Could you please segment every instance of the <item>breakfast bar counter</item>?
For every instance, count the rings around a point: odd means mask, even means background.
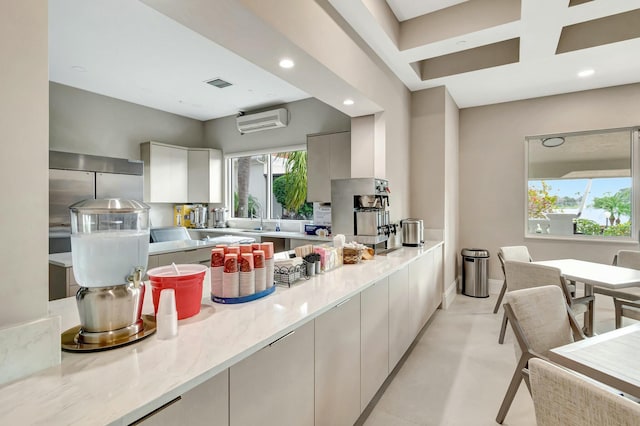
[[[171,340],[158,340],[155,335],[128,346],[96,353],[62,353],[61,364],[0,388],[0,424],[130,424],[255,353],[271,343],[313,320],[332,308],[358,295],[380,280],[434,252],[439,253],[440,262],[434,265],[441,271],[442,242],[427,242],[423,248],[406,247],[358,264],[346,265],[298,282],[290,288],[280,287],[270,296],[244,304],[234,305],[217,304],[204,297],[200,314],[179,322],[178,336]],[[49,315],[61,317],[61,331],[80,324],[74,297],[49,302]],[[147,285],[143,313],[153,313],[150,286]],[[431,307],[440,305],[442,285],[440,277]],[[425,318],[419,325],[418,330],[425,324]],[[206,278],[205,291],[210,282]],[[417,333],[413,332],[411,342]]]

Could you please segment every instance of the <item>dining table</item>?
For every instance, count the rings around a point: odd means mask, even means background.
[[[636,361],[640,352],[640,322],[632,325],[621,328],[589,338],[571,343],[551,350],[548,355],[551,361],[612,387],[626,394],[640,399],[640,363]]]
[[[602,287],[615,290],[618,289],[640,286],[640,270],[606,264],[574,259],[559,259],[555,260],[537,261],[532,263],[559,268],[566,280],[584,283],[584,296],[590,296],[594,294],[594,287]],[[593,309],[589,311],[587,320],[592,331],[594,322],[593,313]]]

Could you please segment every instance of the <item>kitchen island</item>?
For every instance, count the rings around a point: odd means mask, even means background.
[[[242,420],[244,413],[257,412],[263,418],[262,424],[277,424],[281,419],[270,419],[269,415],[292,414],[273,403],[305,409],[305,419],[297,417],[295,424],[308,423],[308,415],[314,416],[313,407],[327,402],[318,399],[322,392],[319,379],[332,376],[329,374],[317,376],[322,354],[313,352],[328,345],[315,343],[315,339],[332,337],[315,331],[334,313],[347,306],[357,307],[357,321],[353,325],[359,336],[344,341],[361,350],[357,354],[359,368],[350,373],[362,391],[357,393],[357,407],[353,407],[348,422],[361,413],[442,300],[442,242],[427,242],[423,248],[402,248],[356,265],[346,265],[307,280],[299,281],[291,289],[279,287],[273,295],[241,305],[220,305],[203,298],[201,313],[179,323],[179,334],[176,339],[161,341],[155,335],[134,344],[113,350],[95,353],[62,353],[62,364],[0,388],[0,420],[4,424],[130,424],[183,395],[184,399],[146,420],[149,424],[163,424],[159,419],[172,411],[188,410],[188,416],[198,416],[186,397],[214,380],[221,383],[218,398],[228,398],[217,406],[231,410],[224,413],[211,412],[209,404],[199,404],[200,415],[210,416],[213,425],[218,417],[223,424],[248,424]],[[270,383],[261,382],[261,374],[296,364],[310,380],[300,385],[301,393],[295,389],[269,389]],[[263,369],[250,370],[252,360],[269,359],[260,355],[277,346],[285,346],[297,339],[303,344],[309,361],[300,365],[303,356],[279,357],[275,366],[266,364]],[[61,329],[65,330],[79,324],[75,300],[72,297],[49,302],[50,316],[61,316]],[[262,391],[259,398],[244,400],[241,385]],[[153,310],[148,290],[142,313],[149,313]],[[331,413],[330,407],[315,410],[315,416]],[[249,377],[251,383],[238,383],[239,378]],[[268,414],[261,407],[272,407]],[[337,330],[348,328],[343,323]],[[337,370],[340,364],[331,364]]]

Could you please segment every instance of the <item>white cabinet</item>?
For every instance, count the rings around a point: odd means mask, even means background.
[[[361,412],[360,389],[360,295],[356,295],[331,309],[315,319],[315,426],[348,425],[354,424]]]
[[[182,424],[216,426],[227,426],[229,422],[229,410],[228,403],[229,399],[228,382],[229,374],[227,369],[182,395],[180,398],[158,410],[137,423],[146,426],[172,426]]]
[[[429,269],[431,273],[430,280],[427,291],[427,319],[435,312],[442,302],[443,286],[443,246],[438,246],[431,250],[432,255]]]
[[[409,306],[410,322],[409,326],[412,334],[415,337],[423,327],[427,320],[427,289],[430,278],[431,271],[429,269],[430,259],[432,255],[429,251],[426,254],[409,264]]]
[[[389,373],[393,370],[408,348],[415,337],[411,332],[410,323],[409,296],[409,276],[408,265],[389,276]]]
[[[234,365],[230,369],[230,426],[244,425],[249,426],[257,425],[268,426],[297,425],[301,426],[314,424],[314,321],[310,321],[295,330]]]
[[[144,202],[172,203],[182,203],[187,201],[188,197],[188,149],[154,142],[146,142],[141,144],[141,158],[144,162]]]
[[[389,337],[388,278],[383,278],[372,285],[361,293],[361,410],[364,410],[387,377],[389,372]]]
[[[307,135],[307,201],[331,202],[331,179],[342,179],[351,177],[351,132],[340,132],[336,133],[311,135]]]
[[[188,197],[187,201],[191,203],[221,203],[223,198],[222,193],[222,180],[223,176],[222,171],[223,162],[222,157],[222,152],[219,150],[204,148],[190,148],[188,151]]]
[[[153,263],[157,263],[157,266],[161,266],[170,265],[171,263],[182,264],[201,264],[210,266],[211,248],[201,248],[197,249],[192,249],[149,256],[155,258]]]

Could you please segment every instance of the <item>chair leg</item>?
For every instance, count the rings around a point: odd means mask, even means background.
[[[584,332],[587,337],[592,337],[594,332],[594,308],[595,310],[594,299],[588,303],[587,310],[584,315]]]
[[[617,329],[621,327],[622,325],[622,305],[619,301],[618,299],[614,298],[615,321],[615,328]]]
[[[506,314],[507,313],[504,313],[499,337],[499,344],[503,344],[506,332],[508,322],[508,318]]]
[[[503,285],[502,287],[493,312],[494,314],[498,311],[503,298],[505,294],[507,289],[506,280],[504,280]]]
[[[523,355],[520,359],[506,393],[496,418],[496,423],[502,424],[504,420],[516,394],[520,384],[523,379],[522,369],[526,367],[528,359],[527,355]]]

